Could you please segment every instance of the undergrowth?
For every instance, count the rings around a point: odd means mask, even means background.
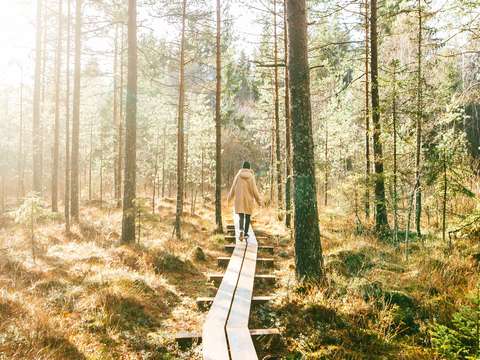
[[[175,213],[174,201],[167,199],[159,204],[155,214],[150,213],[143,215],[141,242],[131,246],[119,246],[120,211],[105,204],[91,204],[82,208],[82,221],[72,227],[72,233],[67,235],[56,216],[43,216],[35,225],[35,260],[31,254],[30,234],[21,222],[15,223],[13,214],[2,217],[0,233],[0,359],[201,359],[201,348],[197,346],[181,350],[172,338],[177,331],[200,331],[205,313],[198,310],[195,301],[197,296],[215,295],[216,287],[207,281],[206,272],[218,272],[214,257],[224,255],[225,236],[214,235],[213,208],[209,203],[194,216],[186,214],[184,220],[184,239],[179,241],[171,237]],[[276,288],[258,287],[255,294],[276,296],[271,304],[253,308],[250,328],[278,327],[283,335],[278,339],[260,339],[259,355],[281,359],[478,359],[477,331],[478,317],[478,292],[480,262],[478,238],[459,234],[451,248],[432,235],[421,239],[411,236],[409,246],[376,239],[365,224],[360,233],[349,216],[334,209],[322,212],[321,231],[327,282],[321,286],[300,286],[295,279],[293,242],[290,233],[276,220],[274,210],[266,209],[254,218],[254,228],[262,231],[276,247],[276,265],[273,271],[279,281]]]

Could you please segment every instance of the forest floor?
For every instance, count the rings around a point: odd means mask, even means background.
[[[140,243],[130,247],[118,246],[121,218],[121,211],[96,203],[84,204],[80,224],[73,227],[71,236],[66,236],[62,222],[56,215],[44,216],[35,229],[36,259],[32,261],[30,232],[14,222],[12,213],[0,218],[0,359],[200,359],[200,347],[180,350],[172,337],[179,331],[199,331],[206,312],[198,310],[195,300],[198,296],[213,296],[216,288],[207,281],[206,273],[222,271],[216,267],[216,256],[223,256],[224,236],[213,234],[214,222],[213,206],[207,204],[193,214],[185,213],[183,241],[171,238],[176,204],[170,198],[158,204],[156,214],[145,214],[142,221]],[[270,236],[270,241],[277,246],[273,272],[277,277],[277,286],[271,290],[259,288],[257,294],[274,296],[275,300],[267,305],[254,307],[251,328],[279,327],[283,336],[269,343],[266,338],[261,344],[274,359],[437,359],[430,345],[430,332],[433,322],[448,323],[452,315],[474,290],[479,280],[479,240],[457,240],[451,253],[433,234],[412,243],[405,260],[405,249],[378,240],[367,231],[359,232],[351,215],[333,207],[321,210],[321,232],[328,283],[320,288],[299,286],[295,280],[293,243],[289,234],[270,209],[264,209],[255,216],[255,228]]]

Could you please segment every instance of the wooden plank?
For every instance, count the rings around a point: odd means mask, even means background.
[[[202,342],[202,333],[193,331],[194,332],[179,332],[175,334],[175,340],[183,347],[191,346],[194,344],[198,344]],[[277,336],[281,334],[279,328],[267,328],[263,329],[249,329],[250,335],[254,339],[258,337],[269,336]]]
[[[275,298],[272,296],[253,296],[251,301],[253,306],[254,305],[261,305],[273,300]],[[212,304],[214,297],[198,297],[196,300],[197,305],[201,308],[204,308],[209,306]]]
[[[275,247],[270,245],[258,245],[258,251],[262,251],[267,253],[269,254],[273,254],[274,252]],[[225,244],[224,247],[225,251],[232,253],[235,247],[235,244]],[[257,239],[258,241],[258,238]]]
[[[232,309],[226,325],[226,329],[230,350],[231,360],[250,359],[258,359],[254,345],[248,327],[253,290],[255,272],[257,260],[257,253],[258,247],[256,243],[249,243],[252,238],[253,230],[249,234],[249,239],[240,275],[232,304]]]
[[[250,329],[250,335],[253,337],[262,336],[279,335],[281,334],[279,329],[277,328],[268,328],[266,329]]]
[[[256,274],[254,279],[254,283],[259,283],[273,285],[276,283],[276,277],[275,275],[267,274]],[[214,283],[218,284],[222,281],[224,274],[222,273],[213,273],[211,274],[207,274],[209,281],[213,281]]]
[[[258,262],[259,266],[268,267],[273,267],[274,263],[274,259],[272,258],[265,258],[261,257],[263,258],[257,258],[257,264]],[[230,258],[231,257],[218,257],[217,260],[217,265],[220,267],[225,267],[229,264]]]
[[[234,233],[235,246],[231,257],[221,257],[217,259],[219,265],[228,266],[223,277],[215,298],[198,298],[196,303],[213,301],[202,330],[203,348],[203,358],[209,360],[219,359],[223,360],[258,359],[248,325],[251,308],[253,301],[268,301],[272,297],[253,297],[253,289],[257,262],[273,265],[273,258],[263,258],[257,259],[258,245],[252,226],[250,228],[247,242],[239,242],[239,215],[233,214],[234,225],[226,225],[230,233]]]
[[[239,275],[241,269],[246,248],[245,243],[238,243],[233,253],[221,284],[213,301],[209,312],[204,323],[202,331],[203,345],[203,357],[207,360],[230,360],[227,340],[225,332],[225,325],[227,321],[232,301],[237,284]]]
[[[225,235],[224,237],[225,241],[232,242],[234,242],[236,238],[235,235],[231,234],[233,235]],[[268,240],[268,237],[264,236],[256,236],[257,241],[264,241]]]

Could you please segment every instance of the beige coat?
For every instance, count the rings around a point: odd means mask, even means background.
[[[235,200],[234,204],[235,208],[235,213],[253,214],[252,213],[254,205],[254,199],[258,205],[261,205],[261,199],[255,182],[255,178],[253,170],[249,169],[241,169],[237,174],[234,179],[231,189],[228,195],[228,202],[230,203],[231,199],[235,196]]]

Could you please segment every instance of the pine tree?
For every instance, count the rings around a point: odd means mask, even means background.
[[[221,7],[220,0],[217,0],[216,5],[216,87],[215,110],[215,128],[216,132],[215,163],[215,169],[216,173],[215,182],[215,208],[216,230],[217,233],[223,233],[222,216],[221,186],[222,182],[222,166],[221,147],[222,143],[221,132],[221,82],[222,81],[221,74],[222,69],[221,66]],[[203,181],[202,183],[202,189],[203,187]]]
[[[283,7],[284,42],[284,61],[285,65],[284,69],[285,89],[285,129],[285,139],[286,159],[285,163],[286,167],[285,181],[285,207],[286,213],[285,224],[287,227],[291,227],[291,220],[292,216],[291,211],[291,206],[292,178],[292,172],[291,127],[290,104],[289,84],[288,77],[288,41],[287,18],[287,0],[284,0]]]
[[[136,187],[136,138],[137,104],[137,4],[136,0],[129,0],[128,5],[128,62],[126,111],[125,154],[124,192],[123,201],[123,209],[122,228],[121,243],[135,243],[135,219],[136,213],[135,209]]]
[[[186,0],[183,0],[182,5],[182,26],[181,31],[180,54],[179,79],[179,91],[177,129],[177,200],[176,213],[175,226],[174,230],[177,238],[181,239],[182,236],[181,231],[181,224],[183,211],[184,181],[185,144],[184,135],[184,113],[185,91],[184,79],[185,65],[185,53],[186,9]]]
[[[40,166],[41,162],[40,145],[41,140],[40,137],[40,97],[41,75],[41,60],[42,36],[42,7],[43,0],[38,0],[37,3],[36,28],[36,40],[35,63],[34,85],[33,104],[33,112],[32,135],[33,142],[32,147],[33,155],[32,159],[33,173],[33,191],[39,195],[41,192],[41,170]]]
[[[277,16],[277,0],[273,0],[273,19],[274,41],[274,116],[275,146],[275,168],[276,176],[277,198],[277,206],[280,211],[283,205],[282,203],[283,199],[282,186],[281,155],[280,133],[279,106],[279,97],[278,58]]]
[[[374,157],[375,179],[375,205],[376,209],[375,216],[375,226],[377,233],[382,234],[388,229],[388,223],[386,206],[384,178],[383,153],[381,138],[381,126],[379,96],[378,71],[378,46],[377,23],[377,0],[371,0],[370,13],[371,11],[370,26],[371,34],[370,38],[371,52],[371,98],[372,112],[373,134],[373,147]]]
[[[71,182],[70,159],[71,154],[70,151],[70,65],[71,31],[71,0],[67,0],[67,33],[66,56],[66,99],[65,103],[66,107],[65,116],[65,191],[64,208],[66,228],[67,235],[70,231],[70,180]]]
[[[62,6],[63,0],[58,0],[58,28],[55,73],[55,103],[54,126],[54,142],[53,147],[52,178],[51,188],[52,206],[52,211],[57,212],[58,210],[58,177],[59,159],[60,113],[59,114],[60,106],[60,88],[62,44],[63,28],[63,19]]]
[[[323,260],[318,219],[314,157],[314,146],[313,142],[310,95],[310,82],[307,43],[307,21],[305,0],[287,0],[289,60],[289,80],[291,99],[292,133],[293,143],[293,167],[295,183],[294,197],[295,215],[295,254],[296,272],[299,279],[314,280],[321,280],[324,276]]]
[[[80,86],[81,76],[81,43],[82,21],[82,0],[76,0],[75,21],[75,48],[74,71],[73,107],[72,130],[71,166],[71,216],[75,221],[79,221],[79,195],[80,191],[79,176],[79,170],[80,150],[79,146],[80,134],[80,94],[81,90]]]

